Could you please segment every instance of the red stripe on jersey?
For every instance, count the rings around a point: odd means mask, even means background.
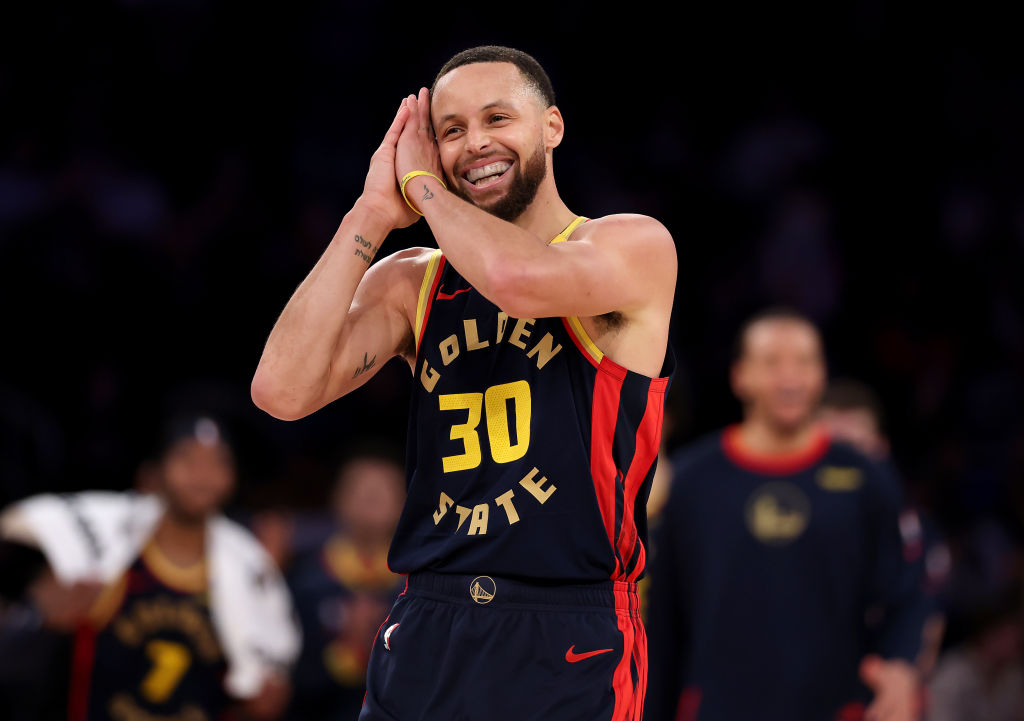
[[[646,409],[636,434],[635,452],[625,478],[624,489],[623,527],[618,540],[620,555],[626,561],[633,556],[635,544],[639,542],[634,513],[637,496],[642,485],[649,473],[658,453],[663,417],[664,400],[663,393],[656,391],[651,388],[648,393]],[[626,580],[635,581],[644,567],[645,561],[645,549],[641,546],[636,566],[630,572]]]
[[[600,371],[596,374],[593,398],[590,452],[591,472],[599,507],[613,555],[616,549],[615,526],[615,484],[619,474],[613,454],[615,431],[624,376],[618,376]],[[617,579],[621,574],[622,569],[616,556],[616,567],[611,579]]]
[[[441,255],[435,274],[427,300],[427,304],[425,309],[419,336],[416,340],[416,347],[417,351],[421,345],[434,299],[437,292],[444,269],[446,261],[445,255]]]
[[[626,588],[626,584],[615,584],[615,621],[619,631],[623,634],[623,657],[616,666],[611,676],[611,688],[615,695],[615,704],[611,713],[611,721],[639,721],[636,715],[636,705],[635,690],[633,686],[633,675],[630,669],[634,651],[635,632],[630,606],[630,593]]]
[[[87,624],[83,624],[77,629],[74,639],[70,690],[68,700],[68,721],[85,721],[88,714],[89,691],[91,685],[93,668],[95,660],[96,630]]]

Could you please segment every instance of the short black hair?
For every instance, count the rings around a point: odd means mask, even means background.
[[[805,314],[791,307],[782,305],[768,307],[757,312],[745,320],[740,327],[734,339],[732,353],[732,361],[737,362],[744,356],[746,338],[752,326],[765,321],[792,321],[806,324],[820,335],[817,325]]]
[[[856,410],[865,410],[872,416],[879,430],[883,429],[885,420],[883,406],[879,397],[871,387],[861,381],[849,378],[841,378],[832,381],[824,393],[821,403],[821,407],[843,411]]]
[[[529,54],[517,49],[495,45],[483,45],[460,51],[446,62],[438,73],[431,87],[431,98],[440,79],[458,67],[477,63],[500,62],[510,63],[516,66],[527,81],[535,90],[548,107],[556,104],[553,86],[546,72],[537,60]]]

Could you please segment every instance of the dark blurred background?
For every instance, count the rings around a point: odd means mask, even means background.
[[[1013,23],[984,10],[901,10],[879,1],[748,7],[711,3],[665,7],[561,2],[552,5],[328,2],[259,4],[208,0],[98,0],[64,7],[30,3],[4,13],[0,59],[0,505],[39,491],[130,487],[161,418],[180,406],[212,408],[231,424],[243,473],[237,509],[312,508],[324,503],[342,450],[369,434],[403,444],[409,371],[395,361],[362,390],[301,422],[279,423],[252,407],[247,388],[270,328],[290,294],[318,257],[361,189],[366,167],[402,96],[428,84],[447,57],[468,46],[500,42],[534,53],[551,75],[567,125],[566,141],[554,156],[559,188],[573,211],[590,216],[636,211],[660,218],[677,240],[680,269],[672,339],[682,364],[676,385],[677,445],[739,417],[726,381],[731,340],[742,318],[767,304],[791,304],[821,323],[833,374],[863,378],[882,394],[896,460],[913,499],[932,511],[950,541],[967,587],[1003,573],[1024,535],[1024,69]],[[433,243],[422,223],[387,240],[386,250]]]

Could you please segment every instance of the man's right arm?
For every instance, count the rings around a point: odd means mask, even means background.
[[[370,264],[390,230],[413,224],[418,217],[406,204],[397,188],[394,171],[395,147],[409,113],[404,100],[382,143],[372,157],[362,196],[345,218],[319,261],[293,294],[273,328],[252,381],[251,392],[254,404],[274,416],[288,421],[304,417],[363,384],[394,355],[402,355],[411,362],[414,355],[411,314],[415,312],[416,297],[427,254],[422,248],[396,253],[370,268]]]

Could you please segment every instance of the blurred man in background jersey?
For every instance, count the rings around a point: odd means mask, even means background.
[[[295,694],[287,717],[296,721],[353,721],[359,714],[365,692],[366,669],[374,637],[404,585],[404,578],[390,571],[387,562],[388,548],[405,499],[403,465],[388,453],[362,451],[345,462],[339,472],[332,499],[333,528],[327,538],[313,547],[295,552],[287,574],[303,629],[304,645],[293,676]]]
[[[287,669],[299,649],[287,589],[268,556],[247,531],[218,513],[236,483],[233,454],[216,422],[207,417],[187,417],[168,424],[154,475],[155,494],[97,492],[32,497],[9,508],[0,519],[0,528],[6,541],[40,549],[46,568],[28,583],[27,594],[46,627],[74,634],[66,718],[75,721],[150,721],[154,719],[213,721],[234,706],[244,718],[273,719],[280,715],[288,698]]]
[[[815,417],[827,374],[820,337],[813,324],[796,312],[780,309],[759,313],[742,327],[731,373],[732,386],[743,407],[743,421],[683,450],[674,459],[675,478],[655,544],[650,596],[650,687],[647,720],[823,721],[865,718],[877,721],[909,721],[918,717],[919,685],[913,662],[920,644],[922,622],[920,589],[907,571],[898,524],[901,490],[892,475],[852,448],[832,442]]]
[[[904,558],[911,566],[910,573],[920,580],[926,600],[927,620],[925,624],[922,647],[917,659],[917,666],[924,680],[932,673],[939,653],[945,626],[941,597],[948,585],[951,567],[950,551],[930,516],[911,502],[906,502],[900,514],[899,523],[904,546]],[[869,386],[857,380],[845,378],[832,381],[826,390],[819,409],[820,420],[834,440],[849,444],[871,459],[897,473],[892,463],[890,442],[884,430],[885,416],[880,399]]]

